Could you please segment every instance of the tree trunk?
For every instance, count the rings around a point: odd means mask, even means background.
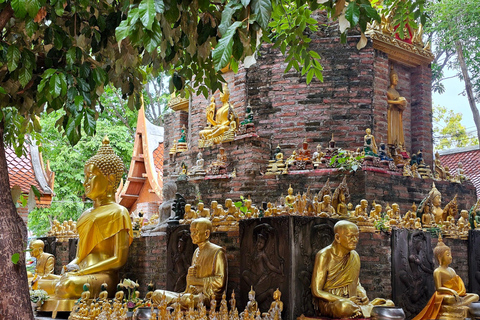
[[[24,320],[33,319],[33,314],[30,302],[24,252],[27,240],[27,229],[25,224],[22,219],[18,214],[11,196],[5,150],[3,141],[4,125],[3,120],[0,124],[0,177],[4,177],[0,181],[0,291],[1,295],[0,300],[0,319],[19,320]],[[17,264],[14,264],[11,259],[15,253],[20,253],[20,258]]]
[[[466,91],[470,107],[472,111],[473,117],[477,130],[477,136],[480,142],[480,115],[478,110],[476,106],[475,99],[473,93],[471,81],[469,76],[468,71],[463,55],[463,48],[460,40],[456,40],[455,42],[458,59],[464,79]]]

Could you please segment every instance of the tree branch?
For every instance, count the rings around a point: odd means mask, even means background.
[[[10,19],[13,16],[14,12],[10,4],[8,3],[4,9],[0,12],[0,31],[4,31],[3,30]]]
[[[118,112],[117,108],[113,106],[113,109],[116,115],[122,122],[126,126],[130,133],[133,138],[135,137],[135,133],[128,123],[128,121]],[[122,100],[121,96],[118,94],[117,90],[113,90],[115,94],[119,100],[119,104],[122,105],[123,98]]]

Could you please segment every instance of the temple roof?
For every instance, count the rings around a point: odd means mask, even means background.
[[[49,195],[53,196],[54,177],[54,173],[50,171],[48,163],[45,171],[42,156],[38,149],[38,146],[34,145],[26,145],[26,154],[20,157],[17,157],[13,149],[9,147],[5,148],[7,162],[9,175],[10,186],[11,188],[16,185],[20,187],[23,193],[28,194],[32,185],[38,189],[42,195]]]
[[[126,182],[121,184],[117,192],[117,202],[126,207],[130,212],[135,211],[137,203],[161,201],[162,197],[163,175],[163,150],[164,128],[151,123],[146,119],[143,106],[139,111],[134,145],[132,159],[128,175]]]
[[[480,197],[480,149],[478,145],[471,147],[456,148],[447,150],[439,151],[440,159],[443,166],[448,166],[452,174],[456,174],[456,169],[459,162],[463,163],[463,168],[466,176],[470,178],[471,181],[476,188],[477,192],[477,197]]]

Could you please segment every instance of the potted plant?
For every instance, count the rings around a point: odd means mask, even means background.
[[[47,299],[49,299],[48,293],[44,290],[38,289],[40,290],[30,290],[30,298],[32,306],[32,307],[34,310],[38,307],[42,305]]]

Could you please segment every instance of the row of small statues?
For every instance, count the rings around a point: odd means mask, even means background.
[[[76,226],[76,222],[71,219],[67,220],[64,220],[62,224],[56,219],[54,219],[50,230],[47,234],[47,236],[51,237],[55,237],[60,241],[65,241],[69,239],[70,238],[74,238],[78,237],[77,229]]]
[[[369,212],[367,199],[362,199],[359,204],[354,207],[350,200],[350,195],[345,176],[343,180],[332,194],[329,179],[319,193],[313,194],[308,190],[302,194],[294,195],[293,189],[290,185],[287,197],[280,197],[280,201],[273,204],[269,202],[262,205],[260,209],[252,203],[251,199],[244,199],[242,204],[238,208],[231,199],[226,199],[224,207],[216,201],[212,201],[211,208],[205,208],[204,203],[200,202],[196,210],[192,209],[192,204],[186,204],[184,219],[180,220],[180,224],[190,224],[194,219],[202,217],[211,220],[215,231],[225,231],[238,229],[238,221],[243,219],[287,215],[315,216],[350,220],[357,224],[362,232],[375,232],[379,230],[389,230],[393,227],[411,229],[418,229],[439,228],[446,237],[466,239],[471,226],[480,228],[480,216],[474,219],[469,217],[469,212],[465,210],[460,211],[460,217],[456,220],[459,211],[456,196],[442,210],[441,205],[441,194],[433,183],[432,189],[429,193],[421,202],[419,207],[415,204],[402,216],[398,203],[393,203],[391,207],[387,202],[384,212],[381,204],[373,202]],[[478,204],[472,210],[474,216],[479,206]]]
[[[203,155],[200,151],[197,153],[197,157],[196,164],[189,168],[185,162],[179,163],[177,165],[172,173],[172,176],[176,177],[180,180],[184,180],[188,177],[202,177],[208,174],[212,175],[225,174],[227,173],[228,161],[227,156],[223,147],[219,147],[219,152],[216,157],[216,160],[212,161],[209,166],[205,169],[205,160],[203,159]],[[233,175],[235,172],[235,168],[232,173]]]
[[[219,308],[217,308],[217,301],[213,294],[208,311],[201,298],[197,306],[190,305],[185,311],[180,303],[173,303],[171,308],[168,305],[165,297],[157,304],[152,299],[153,289],[153,285],[149,283],[149,290],[144,299],[137,299],[133,308],[129,305],[129,301],[125,296],[125,292],[119,284],[114,299],[108,300],[107,284],[102,284],[102,291],[97,299],[91,299],[88,282],[84,287],[84,291],[81,297],[70,314],[69,320],[127,320],[127,311],[134,309],[138,312],[139,308],[150,308],[150,315],[149,320],[263,320],[281,320],[281,314],[283,310],[283,303],[280,299],[282,294],[278,288],[273,294],[273,301],[268,311],[262,313],[258,307],[253,289],[249,293],[249,300],[244,311],[239,314],[236,304],[235,292],[233,290],[230,301],[230,310],[228,310],[226,295],[224,291]],[[136,291],[136,296],[140,296],[140,292]],[[178,299],[182,298],[180,293]]]

